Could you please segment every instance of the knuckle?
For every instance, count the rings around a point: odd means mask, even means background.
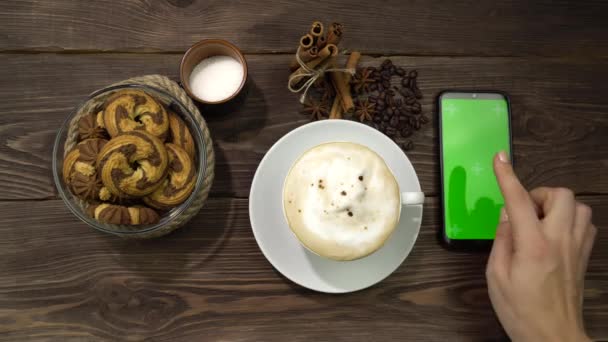
[[[595,225],[591,225],[589,228],[589,233],[591,238],[593,239],[597,236],[598,230],[596,226]]]
[[[592,215],[592,209],[587,205],[579,202],[576,206],[576,214],[578,215],[586,221],[591,221]]]
[[[554,193],[557,198],[565,199],[569,200],[573,200],[574,198],[574,194],[572,190],[567,188],[561,187],[559,187],[554,189]]]

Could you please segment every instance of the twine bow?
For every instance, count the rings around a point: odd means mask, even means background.
[[[300,51],[301,47],[299,46],[296,52],[296,61],[304,72],[295,73],[290,76],[288,82],[288,89],[293,93],[297,93],[304,91],[300,98],[300,103],[304,104],[305,102],[307,93],[312,85],[327,72],[342,72],[349,73],[351,76],[355,74],[355,69],[351,68],[328,68],[330,57],[328,56],[321,64],[320,68],[316,69],[308,67],[302,60],[300,57]],[[299,79],[308,78],[302,85],[296,88],[292,87],[292,83],[295,84],[299,83]]]

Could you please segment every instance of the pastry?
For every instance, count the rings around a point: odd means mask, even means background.
[[[83,140],[97,138],[106,138],[107,134],[104,128],[99,126],[96,119],[96,114],[89,114],[82,117],[79,121],[78,126],[79,136],[80,140]]]
[[[78,144],[66,155],[64,159],[62,172],[64,181],[68,187],[76,196],[85,200],[97,200],[101,186],[95,166],[98,154],[107,142],[105,139],[87,139]]]
[[[122,225],[141,225],[154,224],[160,221],[160,217],[157,212],[152,209],[142,206],[132,206],[130,207],[105,203],[100,204],[91,204],[87,209],[88,214],[95,219],[104,223]]]
[[[186,200],[190,195],[194,189],[196,174],[195,166],[191,158],[185,150],[175,144],[165,143],[169,159],[169,165],[167,177],[157,189],[149,195],[144,198],[144,202],[153,208],[162,209],[166,209],[177,206]]]
[[[105,145],[97,157],[97,165],[103,184],[112,194],[122,197],[132,196],[140,197],[150,194],[159,186],[166,175],[168,163],[168,158],[165,146],[159,139],[145,131],[131,131],[113,138]]]
[[[130,203],[132,203],[135,199],[136,198],[125,196],[121,196],[111,193],[107,187],[103,186],[103,182],[101,185],[102,185],[99,191],[99,198],[101,201],[108,202],[115,204],[120,204],[124,205]]]
[[[169,122],[169,127],[171,135],[170,138],[170,142],[180,147],[186,151],[192,160],[194,160],[195,152],[195,147],[193,139],[189,129],[181,118],[176,114],[172,112],[168,112]]]
[[[145,131],[164,141],[168,132],[169,124],[167,113],[163,106],[151,96],[140,90],[122,90],[115,93],[108,98],[105,103],[105,108],[103,112],[103,126],[111,137],[115,137],[124,132],[139,130]]]

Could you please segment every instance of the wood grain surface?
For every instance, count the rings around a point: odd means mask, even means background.
[[[155,341],[349,341],[358,340],[448,341],[503,340],[504,336],[489,304],[484,275],[486,254],[446,252],[438,243],[436,233],[440,227],[438,201],[430,198],[426,203],[420,236],[411,254],[396,272],[380,284],[366,290],[344,295],[319,294],[295,285],[275,271],[258,249],[249,224],[247,199],[212,199],[189,226],[163,239],[135,242],[105,235],[87,227],[71,215],[60,200],[31,202],[26,206],[19,202],[4,202],[0,226],[0,269],[0,340],[57,339],[64,341],[96,340],[100,339],[137,341],[149,338]],[[602,222],[589,267],[585,293],[585,322],[590,335],[601,340],[607,339],[608,263],[608,196],[579,197],[594,209],[596,222]]]
[[[0,2],[0,218],[0,341],[497,341],[508,340],[490,307],[484,275],[486,254],[448,252],[439,245],[439,175],[435,97],[444,89],[495,89],[507,92],[511,99],[514,156],[517,173],[528,188],[542,185],[571,187],[592,209],[599,232],[588,270],[585,292],[585,325],[595,340],[608,340],[608,69],[608,1],[398,1],[310,1],[99,0],[87,1],[6,0]],[[314,20],[344,22],[346,32],[341,47],[364,52],[362,65],[377,65],[388,55],[396,64],[417,69],[424,98],[421,106],[431,122],[413,136],[415,150],[408,152],[427,197],[420,236],[410,256],[394,274],[372,288],[345,295],[327,295],[307,290],[282,277],[261,254],[250,229],[247,196],[257,165],[268,149],[284,134],[309,121],[299,113],[298,97],[286,90],[287,68],[299,37]],[[133,76],[158,73],[176,79],[182,53],[196,41],[208,38],[230,39],[246,53],[250,78],[245,93],[229,106],[200,107],[213,135],[216,154],[216,177],[208,204],[186,227],[166,237],[150,241],[129,241],[99,233],[77,220],[57,197],[51,167],[53,141],[64,120],[92,91]]]
[[[256,1],[134,0],[70,1],[11,0],[0,2],[0,22],[4,23],[0,39],[0,49],[11,51],[37,50],[54,51],[132,51],[136,52],[183,51],[196,41],[207,38],[222,38],[234,42],[248,53],[295,52],[298,40],[313,20],[336,21],[344,23],[346,30],[344,45],[370,54],[399,55],[536,56],[608,56],[608,42],[605,36],[605,15],[608,11],[608,3],[604,1],[503,1],[411,1],[391,0],[379,2],[375,1],[302,0],[298,1]]]
[[[418,70],[420,86],[425,96],[422,102],[424,111],[432,121],[414,136],[415,149],[408,154],[419,174],[423,189],[428,195],[437,195],[439,186],[439,174],[435,98],[441,90],[454,88],[467,89],[500,89],[510,94],[512,105],[513,146],[517,171],[527,186],[552,185],[567,186],[582,194],[608,194],[608,177],[603,176],[608,166],[608,115],[608,99],[598,79],[608,79],[608,64],[591,61],[576,61],[548,58],[500,58],[392,57],[394,63]],[[59,55],[54,54],[24,55],[0,55],[0,74],[10,74],[14,82],[0,84],[0,90],[9,101],[0,102],[1,153],[0,158],[0,199],[39,199],[56,198],[50,167],[53,141],[64,120],[89,93],[117,81],[138,75],[154,73],[166,74],[176,79],[180,55],[164,55],[115,54]],[[228,108],[202,108],[216,145],[217,169],[212,195],[247,197],[252,179],[259,162],[267,150],[284,134],[309,121],[299,111],[298,97],[286,89],[288,55],[271,56],[247,55],[250,67],[248,93]],[[361,65],[378,65],[382,60],[365,56]]]

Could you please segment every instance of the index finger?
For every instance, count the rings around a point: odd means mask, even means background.
[[[529,229],[536,225],[539,221],[534,204],[525,188],[521,184],[514,172],[504,150],[495,156],[494,161],[494,169],[497,180],[505,201],[505,207],[512,227],[515,243],[520,242],[533,234],[539,233],[534,229]]]

